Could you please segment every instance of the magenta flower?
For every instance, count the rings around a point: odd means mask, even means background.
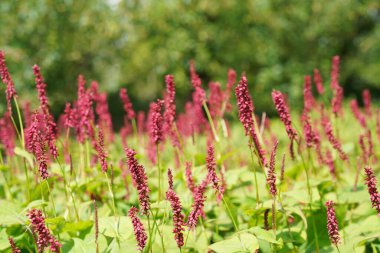
[[[365,180],[365,184],[367,185],[370,198],[372,205],[372,207],[377,211],[379,218],[380,216],[380,194],[379,194],[376,186],[377,182],[373,170],[369,167],[365,167],[365,173],[366,175]]]
[[[172,210],[173,216],[173,226],[174,224],[173,233],[178,247],[180,248],[184,245],[184,241],[183,232],[185,229],[183,228],[184,224],[184,216],[182,213],[182,208],[180,200],[176,193],[175,193],[173,189],[169,189],[166,193],[166,199],[170,202]]]
[[[278,145],[278,141],[276,141],[274,145],[271,153],[270,158],[269,168],[267,174],[267,182],[270,188],[270,191],[273,197],[277,196],[276,180],[275,165],[276,153]]]
[[[107,156],[108,156],[105,150],[104,139],[104,135],[102,130],[100,129],[102,128],[98,128],[98,139],[95,145],[95,150],[96,148],[98,159],[100,160],[102,172],[105,173],[107,173],[108,167],[107,160]]]
[[[186,181],[188,189],[192,192],[193,196],[195,196],[195,190],[196,188],[192,174],[192,169],[191,171],[192,166],[192,163],[190,162],[186,162],[185,165],[185,173]]]
[[[21,253],[21,250],[16,246],[14,241],[13,238],[9,237],[8,236],[8,240],[11,246],[12,252],[13,253]]]
[[[322,77],[318,69],[314,69],[314,82],[316,86],[317,91],[321,96],[324,92],[324,89]]]
[[[209,106],[210,113],[213,119],[218,118],[216,117],[221,117],[223,100],[224,99],[223,95],[224,95],[219,83],[214,82],[210,82],[209,85],[210,94],[208,102]]]
[[[338,224],[334,208],[334,202],[330,200],[325,203],[325,205],[327,208],[327,227],[328,233],[331,243],[335,245],[336,247],[340,242],[340,238]]]
[[[228,79],[227,83],[226,88],[224,91],[224,96],[225,110],[227,111],[231,111],[232,107],[230,103],[230,98],[233,87],[236,82],[236,71],[232,69],[229,69],[228,72]]]
[[[164,101],[158,99],[156,103],[152,103],[149,117],[150,127],[150,136],[152,143],[156,144],[156,145],[160,143],[163,139],[163,118],[161,113]]]
[[[150,201],[149,196],[150,190],[148,186],[147,177],[143,166],[139,164],[135,157],[136,153],[134,150],[128,148],[124,148],[125,152],[128,159],[127,162],[128,167],[131,174],[132,178],[133,181],[136,186],[138,192],[139,198],[140,207],[144,215],[148,215],[150,208]]]
[[[250,136],[256,149],[258,157],[259,157],[262,164],[266,167],[265,151],[262,147],[258,138],[254,125],[254,121],[253,117],[254,107],[253,102],[248,90],[248,84],[247,79],[245,75],[243,75],[239,83],[235,88],[235,92],[237,99],[237,104],[239,108],[239,118],[244,127],[246,136]]]
[[[350,104],[351,110],[355,117],[363,128],[365,128],[367,127],[366,120],[365,116],[362,114],[359,107],[356,99],[354,99],[350,101]]]
[[[51,252],[60,252],[61,246],[61,245],[55,237],[51,234],[50,230],[46,227],[45,223],[45,219],[42,214],[42,210],[33,209],[29,211],[27,215],[31,224],[31,228],[33,232],[33,233],[37,234],[37,242],[38,250],[39,252],[43,252],[45,248],[49,246]]]
[[[208,148],[206,160],[206,164],[208,172],[207,176],[207,180],[212,183],[212,186],[214,189],[218,194],[218,198],[221,199],[223,195],[224,191],[224,190],[218,177],[216,173],[216,164],[214,152],[214,148],[211,144]]]
[[[343,89],[339,84],[339,68],[340,60],[339,56],[334,56],[332,60],[331,82],[331,88],[333,89],[334,93],[332,101],[332,109],[334,113],[336,116],[340,113],[341,113],[342,108],[343,96]]]
[[[304,109],[306,112],[310,112],[314,106],[315,104],[315,100],[313,96],[311,84],[311,77],[307,75],[307,76],[304,77],[304,88],[303,92],[304,98]]]
[[[37,86],[38,97],[40,102],[40,106],[41,108],[44,113],[48,113],[49,112],[48,97],[47,99],[46,89],[46,85],[42,76],[40,69],[38,65],[34,65],[33,68],[35,78],[36,88]]]
[[[331,153],[329,149],[328,151],[327,149],[324,161],[327,166],[328,166],[329,170],[330,173],[333,178],[336,179],[336,170],[333,158]]]
[[[147,239],[147,235],[146,233],[143,225],[139,218],[137,217],[138,209],[135,207],[131,207],[128,213],[128,216],[131,218],[134,230],[135,237],[137,241],[138,245],[137,245],[139,250],[142,252],[146,244]]]
[[[171,169],[169,168],[167,173],[168,179],[169,190],[173,190],[173,175]]]
[[[272,93],[272,98],[275,105],[277,111],[281,120],[284,124],[286,129],[286,131],[290,140],[294,140],[296,138],[297,134],[293,127],[292,126],[291,115],[290,117],[289,109],[285,101],[284,95],[279,91],[274,90]]]
[[[334,136],[333,131],[332,125],[330,121],[327,117],[323,117],[322,122],[322,123],[324,127],[325,133],[330,143],[333,147],[339,154],[339,155],[342,160],[348,160],[348,156],[347,155],[342,149],[341,144],[338,139]]]
[[[365,109],[367,115],[371,116],[372,115],[372,111],[371,104],[372,106],[371,99],[371,94],[369,90],[367,89],[365,89],[362,94],[363,101]]]
[[[202,216],[203,213],[204,203],[206,199],[206,195],[205,197],[204,194],[207,188],[208,180],[206,179],[204,180],[203,180],[201,184],[195,189],[194,202],[192,205],[192,208],[188,217],[186,224],[190,230],[191,230],[195,229],[196,225],[197,225],[199,216]]]
[[[5,62],[5,52],[0,50],[0,75],[2,79],[2,81],[6,86],[6,91],[7,109],[10,113],[11,111],[11,99],[17,95],[11,75],[10,75]]]
[[[133,119],[134,119],[136,115],[131,102],[128,95],[127,90],[128,89],[123,88],[121,89],[120,90],[119,95],[122,101],[124,110],[127,114],[128,119],[132,120]]]
[[[4,148],[7,155],[8,156],[13,156],[14,154],[15,143],[16,135],[12,122],[10,113],[5,113],[5,115],[1,118],[0,119],[0,141]]]
[[[166,132],[168,132],[172,130],[172,126],[175,120],[176,114],[175,93],[175,86],[174,79],[173,75],[167,75],[165,76],[166,88],[166,95],[164,101],[165,108],[164,117],[164,128]]]
[[[332,89],[336,90],[338,86],[339,88],[339,73],[340,57],[338,56],[334,56],[332,59],[332,64],[331,77],[331,81],[330,85]]]

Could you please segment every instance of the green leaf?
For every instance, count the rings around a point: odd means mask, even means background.
[[[93,222],[91,221],[81,221],[77,222],[69,223],[65,223],[65,225],[62,230],[62,232],[79,232],[85,230],[89,228],[93,225]]]
[[[254,235],[247,233],[242,233],[238,235],[236,235],[230,239],[224,240],[213,244],[209,246],[209,250],[210,249],[218,253],[244,252],[253,252],[258,249],[259,249],[259,244],[257,239]]]
[[[13,202],[8,201],[4,200],[0,200],[0,225],[9,225],[22,224],[25,222],[26,218],[25,216],[19,214],[20,210],[20,206]]]
[[[257,239],[263,240],[270,243],[275,244],[282,245],[282,240],[276,240],[276,239],[272,231],[268,231],[263,229],[259,227],[252,227],[254,228],[250,228],[248,231],[253,234],[257,237]]]
[[[18,147],[15,147],[14,151],[16,155],[20,156],[26,159],[32,169],[34,167],[34,163],[33,162],[34,158],[33,155],[25,150]]]
[[[112,215],[111,217],[105,217],[99,218],[98,225],[99,223],[99,233],[101,233],[106,236],[120,239],[125,240],[133,237],[133,227],[130,218],[126,216],[117,217],[117,219],[115,223],[115,219]]]

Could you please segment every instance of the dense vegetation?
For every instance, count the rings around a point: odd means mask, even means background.
[[[10,68],[14,75],[16,87],[21,97],[32,100],[33,79],[30,74],[30,67],[37,62],[44,71],[51,102],[52,113],[56,116],[63,110],[66,97],[61,95],[63,91],[70,99],[74,99],[76,90],[75,79],[80,72],[90,79],[98,80],[110,96],[110,109],[113,113],[115,125],[122,126],[122,118],[116,113],[121,105],[117,99],[119,87],[127,87],[136,108],[147,110],[149,102],[161,94],[162,80],[167,73],[175,74],[177,87],[178,108],[182,111],[191,91],[187,76],[190,58],[197,62],[197,71],[205,83],[214,80],[226,80],[225,74],[229,66],[240,72],[246,71],[250,83],[256,85],[252,94],[258,112],[276,113],[266,95],[275,87],[289,95],[292,108],[301,109],[302,93],[303,74],[311,73],[316,66],[323,71],[323,78],[328,79],[329,59],[337,53],[343,59],[341,82],[347,96],[360,96],[360,91],[367,87],[375,98],[379,96],[378,74],[380,51],[380,3],[376,0],[327,0],[311,1],[267,0],[205,0],[117,1],[93,0],[89,1],[47,0],[35,0],[23,1],[1,0],[0,13],[4,14],[0,20],[0,48],[6,50],[9,56]],[[146,87],[142,93],[140,87]]]
[[[185,113],[176,113],[176,89],[174,75],[165,76],[166,88],[163,100],[152,101],[147,118],[142,111],[135,111],[125,88],[119,92],[125,113],[123,129],[114,133],[106,95],[95,81],[88,85],[83,76],[79,76],[76,101],[68,102],[57,123],[52,116],[44,78],[38,65],[33,66],[39,105],[32,109],[20,102],[11,76],[5,63],[4,53],[0,50],[0,74],[6,90],[6,112],[0,120],[1,159],[0,166],[0,252],[137,252],[334,252],[376,252],[380,250],[380,195],[377,190],[376,179],[379,170],[378,159],[380,136],[380,109],[372,105],[369,90],[363,92],[364,109],[360,108],[356,100],[343,102],[343,89],[339,83],[339,57],[333,57],[330,85],[320,79],[317,72],[313,79],[305,75],[303,111],[290,111],[285,94],[275,90],[265,96],[265,100],[272,101],[280,119],[271,120],[264,114],[255,116],[253,103],[248,88],[248,81],[244,73],[237,84],[235,70],[229,70],[227,84],[212,83],[209,90],[205,90],[193,63],[190,69],[190,78],[193,89],[192,99],[186,102]],[[242,124],[230,122],[225,117],[230,114],[237,114]],[[229,102],[235,93],[237,106]],[[318,93],[313,93],[313,82]]]

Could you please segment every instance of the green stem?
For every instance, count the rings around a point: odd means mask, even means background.
[[[256,206],[258,206],[260,202],[259,192],[258,185],[257,175],[256,168],[254,164],[253,150],[252,149],[250,145],[249,144],[250,149],[250,153],[252,165],[253,165],[254,173],[254,177],[256,192]]]
[[[239,230],[239,229],[235,220],[229,207],[223,195],[222,198],[222,199],[225,206],[230,217],[232,221],[236,232],[240,231]]]
[[[111,185],[107,172],[104,172],[104,173],[106,177],[108,188],[111,196],[112,202],[113,212],[115,219],[115,223],[117,226],[117,219],[116,208],[114,196]]]
[[[203,102],[203,106],[207,116],[212,132],[214,136],[214,138],[216,142],[219,142],[219,138],[214,125],[211,115],[207,106],[206,102]]]

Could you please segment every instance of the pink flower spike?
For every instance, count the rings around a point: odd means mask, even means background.
[[[143,225],[139,218],[137,217],[138,209],[135,207],[131,207],[129,211],[128,212],[128,216],[131,218],[134,230],[135,237],[137,241],[138,245],[137,244],[139,251],[143,252],[144,248],[146,244],[147,239],[147,235]]]
[[[132,120],[133,119],[135,118],[135,114],[136,115],[131,102],[128,95],[127,90],[128,89],[123,88],[121,89],[120,90],[119,95],[123,103],[123,106],[124,110],[127,114],[128,119]]]
[[[279,91],[274,90],[272,93],[272,98],[275,105],[277,111],[281,120],[284,124],[286,129],[286,131],[290,140],[294,140],[296,138],[297,134],[295,130],[292,126],[292,122],[288,106],[285,101],[284,95]]]
[[[278,141],[276,141],[274,145],[271,153],[270,158],[269,168],[267,174],[267,182],[270,188],[270,191],[273,197],[277,196],[276,180],[275,165],[276,153],[278,145]]]
[[[365,184],[366,184],[368,188],[368,192],[370,196],[370,201],[371,199],[372,207],[377,211],[379,218],[380,216],[380,195],[378,191],[376,186],[377,182],[375,175],[373,171],[370,167],[365,167],[365,173],[366,175],[365,180]]]
[[[166,193],[166,199],[170,202],[172,210],[173,216],[173,227],[174,225],[173,231],[174,237],[177,243],[177,245],[180,249],[184,244],[184,242],[183,231],[186,230],[182,227],[186,224],[184,224],[184,216],[182,213],[182,208],[180,200],[176,193],[171,189],[169,189]]]
[[[8,112],[11,112],[11,100],[12,98],[17,96],[16,89],[15,91],[14,83],[6,65],[5,60],[5,52],[0,50],[0,75],[2,79],[2,81],[6,86],[6,92],[7,108]]]
[[[335,245],[336,246],[339,244],[341,239],[340,238],[338,224],[335,212],[334,206],[334,202],[330,200],[325,203],[325,205],[327,208],[327,227],[328,233],[331,243]]]
[[[321,96],[324,92],[324,89],[322,77],[318,69],[314,69],[314,77],[313,75],[314,79],[314,82],[316,86],[317,91]]]

